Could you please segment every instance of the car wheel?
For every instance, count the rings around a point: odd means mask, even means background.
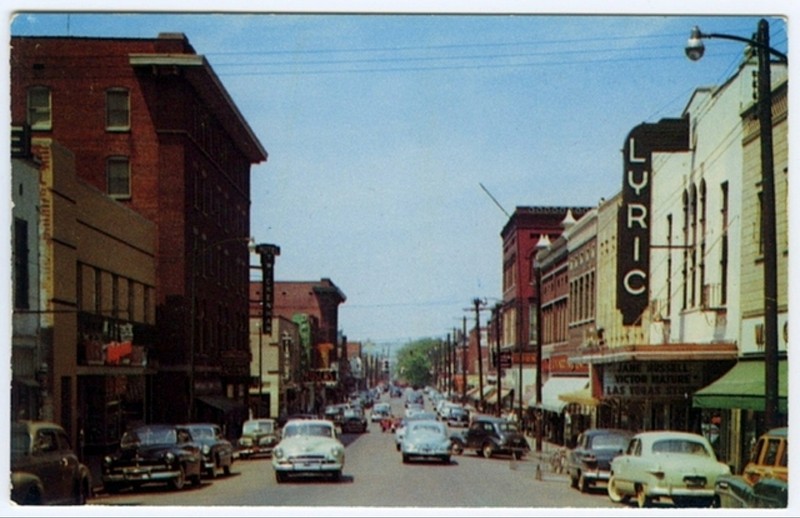
[[[287,478],[287,474],[281,471],[276,471],[275,474],[276,478],[276,482],[280,484],[286,482]]]
[[[120,492],[122,487],[118,484],[114,483],[107,483],[105,484],[104,485],[104,489],[106,493],[112,494],[116,494]]]
[[[441,459],[443,464],[449,464],[451,459],[450,460],[450,455],[443,455]]]
[[[341,480],[342,472],[341,470],[337,470],[332,473],[332,480],[338,482]]]
[[[611,501],[615,503],[619,503],[627,501],[629,497],[620,492],[618,488],[617,489],[617,484],[614,476],[612,475],[607,484],[607,489],[608,495]]]
[[[494,452],[494,449],[491,443],[487,443],[483,445],[482,449],[482,453],[484,458],[489,459],[491,458]]]
[[[649,507],[651,503],[651,499],[648,496],[644,487],[642,486],[637,486],[636,491],[636,500],[638,507],[643,508]]]
[[[186,480],[185,469],[183,465],[179,465],[178,474],[170,483],[172,488],[176,490],[180,490],[184,488]]]
[[[78,481],[74,501],[75,505],[85,505],[90,497],[91,493],[90,485],[88,480],[84,479]]]
[[[42,505],[41,495],[38,490],[31,488],[26,494],[20,503],[23,505]]]
[[[511,455],[515,458],[513,459],[520,460],[523,456],[523,452],[519,451],[514,451]]]
[[[229,476],[231,475],[231,471],[232,463],[230,463],[223,466],[223,472],[225,476]]]
[[[572,476],[572,474],[568,472],[568,476],[571,488],[577,488],[578,486],[578,478]]]
[[[580,492],[583,493],[587,492],[589,488],[589,484],[588,481],[585,476],[584,473],[580,473],[579,476],[577,483],[577,487]]]
[[[457,441],[452,443],[452,453],[456,455],[461,455],[463,452],[463,447],[460,442]]]
[[[200,486],[202,482],[201,477],[201,473],[199,472],[196,474],[191,476],[190,479],[193,486]]]
[[[410,457],[408,455],[404,454],[402,456],[402,462],[404,463],[408,463],[410,461]]]
[[[207,476],[212,479],[214,479],[216,476],[216,466],[211,466],[213,467],[208,468],[206,472]]]

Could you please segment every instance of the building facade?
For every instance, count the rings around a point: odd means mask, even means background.
[[[75,153],[75,169],[82,180],[156,224],[156,293],[152,296],[158,329],[148,358],[151,366],[158,366],[154,389],[160,398],[152,406],[153,419],[167,421],[195,419],[199,406],[213,400],[217,413],[226,414],[231,399],[243,406],[249,385],[250,353],[248,338],[248,249],[250,198],[250,165],[265,161],[266,153],[205,58],[196,53],[183,34],[164,33],[152,39],[43,37],[13,37],[11,49],[12,124],[30,127],[32,135],[54,139]]]

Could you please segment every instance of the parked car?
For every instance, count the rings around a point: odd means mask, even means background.
[[[466,436],[467,430],[463,428],[459,428],[450,430],[449,438],[451,443],[451,453],[454,455],[461,455],[465,449],[466,443]]]
[[[482,455],[487,459],[497,454],[507,454],[512,455],[517,459],[521,458],[531,450],[517,423],[500,417],[486,416],[477,416],[472,421],[465,436],[466,443],[465,448],[475,450],[478,455]]]
[[[121,438],[118,451],[104,458],[102,464],[102,479],[105,490],[111,493],[115,493],[126,487],[138,488],[143,485],[153,483],[166,483],[176,490],[184,489],[187,479],[197,486],[201,483],[202,465],[202,455],[200,446],[194,442],[189,429],[185,426],[165,424],[152,424],[139,426],[125,432]]]
[[[442,422],[434,420],[412,420],[408,425],[401,446],[402,460],[405,464],[412,460],[427,459],[436,459],[444,463],[449,463],[451,454],[451,444],[447,428]]]
[[[222,471],[226,476],[231,474],[231,470],[234,460],[234,447],[224,436],[219,425],[208,423],[191,423],[186,425],[189,430],[194,441],[200,445],[205,473],[211,478],[215,478],[218,471]]]
[[[730,474],[730,467],[718,461],[709,440],[700,434],[671,431],[651,431],[637,434],[632,438],[625,453],[614,458],[611,463],[611,473],[607,488],[609,498],[614,502],[622,502],[634,497],[640,508],[665,498],[677,506],[710,507],[714,500],[714,489],[717,478]]]
[[[278,433],[276,420],[271,418],[259,418],[245,421],[242,426],[242,433],[238,441],[238,454],[239,458],[246,459],[259,455],[271,455],[274,447],[278,441]]]
[[[613,429],[587,429],[578,436],[575,447],[567,453],[565,471],[569,477],[571,487],[578,488],[581,492],[585,492],[598,482],[607,482],[610,475],[610,466],[611,460],[625,451],[634,433],[625,430]]]
[[[718,477],[715,486],[715,505],[724,508],[788,508],[788,428],[783,427],[770,430],[759,438],[741,475],[731,475]]]
[[[368,422],[361,407],[351,407],[351,408],[344,410],[342,418],[341,427],[343,433],[366,433],[368,426]]]
[[[336,427],[331,421],[323,419],[316,420],[298,420],[288,421],[282,430],[281,439],[273,451],[272,460],[272,466],[278,483],[285,482],[290,475],[310,476],[319,475],[327,475],[336,480],[340,480],[345,461],[345,449],[337,434]]]
[[[69,438],[61,426],[51,422],[23,420],[11,423],[11,447],[10,458],[11,480],[11,500],[20,505],[63,505],[70,504],[83,505],[91,496],[91,479],[90,470],[80,462],[70,444]]]

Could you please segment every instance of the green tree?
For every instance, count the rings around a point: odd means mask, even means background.
[[[398,378],[416,387],[423,387],[431,384],[433,377],[433,360],[440,343],[440,339],[430,338],[424,338],[410,342],[402,347],[397,354],[397,370]]]

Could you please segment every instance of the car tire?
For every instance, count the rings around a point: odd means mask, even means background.
[[[276,482],[279,484],[286,482],[287,478],[287,474],[281,471],[277,471],[275,472]]]
[[[225,476],[230,476],[231,474],[231,472],[232,462],[223,466],[223,472]]]
[[[104,489],[106,493],[111,494],[116,494],[120,492],[122,488],[120,484],[114,483],[108,483],[104,484]]]
[[[74,502],[75,505],[85,505],[91,496],[91,491],[90,484],[88,480],[84,478],[78,481],[77,484]]]
[[[515,460],[519,460],[522,459],[523,455],[524,455],[522,451],[515,451],[511,453],[513,454],[512,455]]]
[[[207,469],[206,474],[208,478],[212,479],[216,478],[216,473],[217,469],[216,465],[209,468]]]
[[[194,487],[200,486],[202,482],[201,478],[201,474],[199,471],[197,474],[193,475],[190,477],[191,483]]]
[[[452,443],[452,454],[457,455],[461,455],[463,452],[463,447],[461,443],[457,441]]]
[[[341,481],[342,473],[342,471],[341,470],[337,470],[333,472],[331,477],[333,481],[337,482]]]
[[[170,484],[173,490],[182,490],[185,486],[186,478],[185,469],[183,465],[179,465],[178,474],[175,478],[170,481]]]
[[[481,452],[484,458],[489,459],[491,458],[494,452],[494,448],[492,444],[491,443],[487,443],[482,446]]]
[[[443,455],[441,459],[443,464],[450,464],[451,459],[450,456],[451,455]]]
[[[616,482],[615,477],[612,475],[608,482],[607,486],[607,490],[608,494],[610,500],[615,503],[620,503],[625,502],[630,498],[626,495],[625,495],[618,490]]]
[[[568,473],[568,476],[571,488],[577,488],[578,486],[578,478],[573,476],[571,475],[573,474]]]

